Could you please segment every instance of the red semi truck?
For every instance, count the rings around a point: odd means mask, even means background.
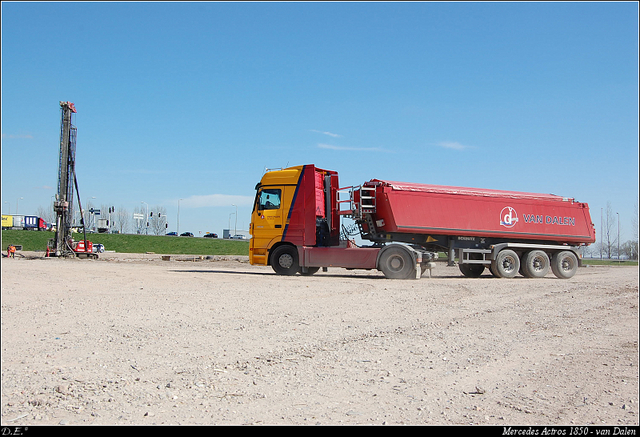
[[[456,255],[461,273],[469,277],[479,277],[487,268],[495,277],[510,278],[519,273],[526,277],[545,277],[550,269],[557,278],[572,278],[581,262],[583,246],[595,242],[595,229],[590,217],[588,205],[569,198],[552,195],[396,182],[373,179],[358,186],[339,188],[337,172],[306,165],[265,172],[257,188],[251,223],[250,264],[269,265],[280,275],[311,274],[331,266],[353,269],[379,269],[386,277],[399,279],[416,278],[433,267],[438,251],[447,251],[449,264],[453,266]],[[372,246],[356,246],[353,241],[341,237],[341,216],[354,219],[362,239],[370,241]]]

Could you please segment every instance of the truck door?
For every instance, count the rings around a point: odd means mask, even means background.
[[[284,187],[261,187],[257,193],[254,208],[252,215],[252,221],[250,253],[253,263],[266,265],[267,261],[267,251],[274,241],[279,241],[282,237],[286,216],[283,206]]]

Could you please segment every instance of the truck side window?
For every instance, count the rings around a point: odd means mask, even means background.
[[[258,210],[264,210],[279,209],[281,201],[281,189],[263,189],[260,193],[258,201]]]

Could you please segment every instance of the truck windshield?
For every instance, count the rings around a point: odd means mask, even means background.
[[[258,200],[258,210],[262,210],[279,209],[281,201],[281,189],[264,189],[259,193]]]

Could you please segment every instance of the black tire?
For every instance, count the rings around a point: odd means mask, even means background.
[[[550,261],[548,256],[543,250],[533,250],[528,252],[523,256],[522,263],[522,268],[521,268],[523,276],[530,278],[541,278],[547,276],[550,266]]]
[[[459,264],[459,268],[461,272],[465,277],[476,278],[480,277],[485,270],[485,266],[481,264]]]
[[[557,278],[564,279],[568,279],[574,276],[577,270],[578,266],[578,260],[576,256],[573,252],[569,251],[562,251],[556,253],[552,256],[551,263],[551,267],[552,271]]]
[[[416,272],[415,267],[415,263],[412,256],[407,250],[400,247],[390,247],[385,249],[379,259],[379,268],[388,279],[404,279],[415,278]]]
[[[297,248],[290,246],[279,246],[272,252],[271,259],[271,265],[273,269],[277,274],[290,276],[295,275],[299,270],[298,255]]]
[[[319,271],[320,267],[307,267],[305,272],[302,267],[300,267],[299,272],[301,275],[305,276],[309,276],[313,275]]]
[[[485,269],[485,265],[481,264],[472,264],[460,263],[459,268],[461,272],[465,277],[476,278],[481,276]],[[470,259],[475,260],[481,260],[481,255],[472,253],[469,256]]]
[[[493,277],[500,278],[500,277],[496,271],[495,268],[495,264],[493,261],[489,266],[489,270]]]
[[[512,250],[508,249],[504,249],[499,252],[496,258],[492,263],[492,272],[497,276],[501,278],[512,278],[516,276],[520,268],[520,261],[518,255]]]

